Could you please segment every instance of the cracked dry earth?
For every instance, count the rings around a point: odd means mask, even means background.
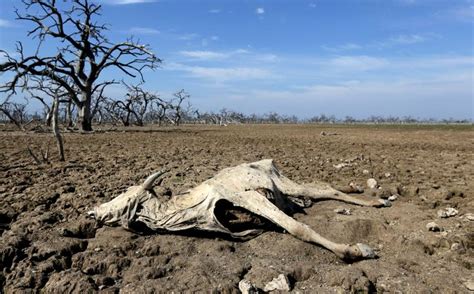
[[[76,292],[135,293],[197,291],[238,292],[238,283],[244,278],[260,289],[282,273],[288,277],[292,292],[332,293],[347,292],[468,293],[473,282],[474,208],[473,166],[474,138],[472,126],[405,127],[280,125],[242,125],[225,127],[189,126],[177,129],[158,128],[105,131],[88,134],[65,134],[66,163],[56,162],[51,134],[25,133],[4,130],[0,132],[0,292],[9,293],[41,292],[50,293]],[[273,158],[283,173],[298,183],[310,183],[316,178],[340,187],[352,182],[365,187],[365,193],[357,197],[381,197],[398,196],[392,207],[376,209],[329,201],[317,203],[294,217],[332,240],[349,243],[364,242],[377,249],[379,258],[346,264],[327,250],[301,241],[278,230],[268,232],[248,241],[229,240],[220,236],[195,234],[167,235],[160,234],[138,235],[117,227],[98,227],[95,222],[86,218],[86,211],[96,205],[110,200],[131,186],[139,183],[154,171],[165,167],[171,170],[156,189],[158,194],[173,196],[207,179],[223,168],[264,158]],[[37,147],[51,141],[52,164],[36,165],[26,151],[26,145]],[[448,207],[456,208],[458,214],[448,218],[438,218],[437,211]],[[368,189],[367,178],[377,179],[380,189]],[[428,231],[426,224],[435,221],[442,231]],[[350,209],[351,215],[337,214],[334,210],[341,207]],[[322,131],[339,135],[322,136]]]

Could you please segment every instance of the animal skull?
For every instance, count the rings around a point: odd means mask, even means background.
[[[362,200],[341,192],[322,182],[309,185],[299,185],[281,174],[271,159],[268,159],[224,169],[212,178],[180,195],[167,199],[155,194],[152,183],[165,172],[161,171],[152,175],[140,186],[132,186],[124,193],[110,201],[95,208],[88,214],[99,222],[108,225],[121,225],[126,228],[133,230],[141,224],[154,231],[169,232],[187,230],[198,230],[225,233],[235,238],[251,237],[261,232],[258,228],[245,226],[245,219],[249,217],[269,221],[301,240],[320,245],[330,250],[342,259],[351,260],[375,257],[375,253],[369,246],[359,243],[351,245],[335,243],[323,237],[308,226],[290,217],[286,212],[291,213],[297,207],[308,207],[313,201],[331,199],[364,206],[382,207],[391,206],[390,201],[381,199],[373,200]]]

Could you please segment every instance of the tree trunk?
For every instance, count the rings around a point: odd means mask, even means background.
[[[98,125],[101,125],[103,120],[103,114],[101,110],[99,110],[101,109],[97,110],[97,112],[99,115],[98,122],[97,120]]]
[[[70,99],[67,103],[66,112],[66,125],[68,128],[72,128],[74,126],[73,122],[72,113],[72,106],[73,108],[72,102]]]
[[[77,105],[78,109],[78,125],[82,131],[92,131],[92,124],[91,107],[90,109],[91,103],[91,93],[85,92],[82,94],[83,98],[81,105]]]
[[[50,108],[47,113],[46,116],[46,120],[45,118],[46,124],[46,126],[50,127],[51,126],[51,122],[52,118],[53,110],[54,109]]]
[[[125,120],[123,120],[123,125],[125,126],[129,126],[130,124],[130,112],[128,112],[126,116]]]
[[[53,112],[52,119],[52,128],[53,134],[56,140],[60,158],[60,161],[65,161],[64,151],[62,138],[59,129],[58,123],[59,105],[59,98],[55,97],[52,108]]]

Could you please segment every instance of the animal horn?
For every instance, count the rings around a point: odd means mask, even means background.
[[[149,176],[142,185],[143,189],[146,190],[150,190],[153,188],[153,184],[156,180],[157,179],[162,175],[168,171],[166,170],[161,170]]]

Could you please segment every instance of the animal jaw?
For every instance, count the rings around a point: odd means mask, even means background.
[[[127,191],[112,200],[97,207],[88,214],[99,222],[109,225],[121,225],[130,230],[135,223],[141,223],[153,231],[168,232],[187,230],[198,230],[225,233],[235,238],[243,238],[256,235],[262,228],[243,226],[230,228],[229,212],[235,211],[233,217],[244,220],[248,217],[235,216],[239,214],[246,214],[271,223],[282,228],[294,236],[304,241],[320,245],[330,250],[343,259],[350,260],[372,258],[376,257],[373,250],[367,245],[359,243],[353,245],[336,243],[325,238],[313,230],[307,225],[297,221],[284,212],[292,211],[296,206],[306,207],[309,202],[321,200],[337,200],[357,205],[377,207],[387,207],[391,205],[390,201],[380,199],[370,200],[359,199],[332,188],[328,183],[318,182],[311,185],[300,185],[283,176],[271,159],[256,162],[243,164],[222,170],[214,177],[191,189],[187,193],[173,197],[167,200],[156,197],[153,191],[153,182],[162,175],[164,171],[151,175],[142,185],[130,187]]]

